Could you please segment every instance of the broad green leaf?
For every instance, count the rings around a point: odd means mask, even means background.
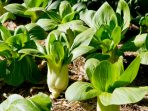
[[[48,11],[47,13],[49,17],[53,20],[58,23],[61,23],[62,19],[61,19],[60,15],[59,15],[54,11]]]
[[[7,50],[11,50],[11,49],[6,43],[2,42],[1,44],[0,42],[0,52]]]
[[[15,111],[13,110],[18,111],[41,111],[39,108],[29,101],[25,99],[20,99],[15,101],[14,101],[7,110],[8,111]]]
[[[58,42],[52,42],[54,43],[50,44],[50,55],[51,55],[54,62],[57,63],[57,64],[62,62],[64,58],[64,48],[62,44],[63,43],[56,41]]]
[[[51,101],[48,95],[47,95],[43,93],[38,93],[40,94],[35,95],[28,99],[30,100],[37,106],[39,107],[41,111],[49,111],[49,110],[51,107]]]
[[[119,23],[122,21],[121,19],[120,21],[120,18],[118,22],[121,27],[122,27],[122,31],[126,30],[128,28],[130,24],[130,19],[131,21],[130,17],[131,15],[130,14],[130,10],[127,3],[126,4],[125,0],[119,0],[116,12],[117,12],[121,17],[123,12],[123,22],[124,23]]]
[[[52,10],[56,10],[58,8],[61,1],[60,1],[56,0],[58,1],[53,1],[52,4],[49,0],[49,3],[46,9],[48,11]]]
[[[17,94],[10,95],[5,101],[0,104],[0,111],[50,111],[51,105],[51,101],[48,95],[47,95],[43,93],[39,93],[39,94],[32,96],[34,97],[28,98],[26,99],[21,96]]]
[[[118,26],[114,28],[112,32],[111,36],[114,42],[114,48],[118,45],[121,39],[121,28]]]
[[[94,27],[93,21],[92,20],[95,13],[95,11],[91,10],[86,10],[80,13],[80,19],[84,21],[89,27]]]
[[[24,11],[25,13],[26,9],[23,5],[15,3],[11,4],[10,4],[4,7],[6,10],[12,13],[20,16],[24,16]]]
[[[58,25],[58,30],[61,31],[65,32],[69,29],[71,29],[73,31],[83,32],[84,31],[87,29],[88,29],[88,28],[84,26],[82,21],[80,20],[71,20],[73,21],[62,24]],[[64,27],[64,28],[63,29],[63,27]]]
[[[72,8],[69,2],[67,1],[62,1],[59,7],[59,13],[61,17],[62,18],[63,18],[67,15],[73,12]]]
[[[20,99],[25,99],[23,97],[17,94],[12,94],[14,95],[11,95],[4,101],[0,104],[0,111],[7,111],[7,110],[13,102]]]
[[[126,87],[120,87],[122,88],[118,88],[113,91],[113,93],[109,93],[105,92],[100,94],[99,96],[100,100],[104,106],[113,105],[119,105],[124,104],[135,103],[141,100],[148,92],[148,87],[140,87],[136,88]]]
[[[95,70],[97,66],[100,62],[99,60],[94,58],[91,58],[87,60],[84,67],[86,73],[90,81],[92,81],[92,75],[93,75]]]
[[[82,3],[77,3],[73,5],[72,9],[77,12],[79,12],[85,9],[86,9],[86,5]]]
[[[43,28],[42,28],[38,25],[34,23],[29,23],[31,24],[28,24],[25,26],[27,29],[29,33],[29,36],[34,39],[41,40],[46,38],[47,36],[47,35]]]
[[[58,24],[53,20],[51,19],[39,19],[37,22],[37,24],[41,27],[46,31],[50,31],[56,28]]]
[[[4,13],[1,17],[0,15],[0,22],[3,23],[10,19],[11,20],[15,20],[16,17],[11,13],[9,12]]]
[[[148,65],[148,52],[141,52],[140,55],[141,60],[141,64]]]
[[[93,51],[94,49],[94,47],[89,46],[85,46],[81,45],[83,46],[79,46],[72,50],[71,52],[73,56],[72,59],[72,61],[78,57],[85,54]]]
[[[97,11],[94,15],[92,21],[93,19],[93,26],[94,24],[96,28],[99,29],[101,25],[109,25],[111,29],[111,30],[115,28],[114,27],[118,25],[117,18],[115,13],[111,6],[106,2],[97,10]]]
[[[7,66],[6,60],[0,60],[0,69],[1,67],[0,74],[0,78],[2,78],[6,73],[6,64]]]
[[[72,85],[67,88],[65,95],[67,100],[70,101],[84,100],[96,97],[98,93],[97,90],[93,89],[93,86],[89,83],[79,81],[72,84]]]
[[[21,34],[19,33],[27,34],[28,32],[25,26],[23,25],[21,25],[17,27],[14,32],[14,35]]]
[[[107,92],[111,90],[110,88],[117,79],[116,73],[116,69],[113,64],[112,64],[108,61],[103,61],[101,62],[99,63],[101,64],[98,64],[92,76],[92,82],[93,86],[99,91],[104,92],[108,91]]]
[[[71,50],[72,50],[77,47],[80,46],[88,46],[90,43],[96,31],[94,28],[90,28],[84,31],[75,37],[77,38],[74,39],[73,46],[72,44]]]
[[[73,20],[74,16],[75,16],[75,12],[73,12],[68,14],[62,19],[62,23],[71,22],[69,21]]]
[[[10,31],[5,27],[0,24],[0,40],[4,41],[8,39],[11,35]]]
[[[148,38],[148,34],[144,33],[144,34],[137,35],[135,39],[134,40],[134,44],[138,47],[142,47],[146,41],[146,38]]]
[[[32,22],[36,22],[39,18],[49,18],[47,13],[45,12],[44,8],[38,7],[35,7],[27,9],[24,13],[25,15],[30,17]]]
[[[22,33],[20,34],[19,34],[9,37],[6,41],[6,42],[10,47],[15,48],[18,50],[25,46],[25,43],[29,41],[29,39],[27,35]]]
[[[121,75],[119,79],[119,80],[114,83],[114,87],[121,87],[129,84],[136,78],[139,68],[140,64],[140,60],[141,61],[139,56],[135,58],[132,62],[127,68]]]
[[[24,2],[27,8],[38,7],[46,7],[48,3],[48,1],[52,1],[50,0],[24,0]]]

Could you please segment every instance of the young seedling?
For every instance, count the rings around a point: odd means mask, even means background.
[[[74,83],[70,86],[68,88],[65,95],[67,100],[71,101],[84,100],[92,98],[97,97],[97,111],[119,111],[119,105],[123,104],[134,103],[140,101],[145,95],[148,91],[148,87],[124,87],[130,84],[135,78],[138,72],[139,67],[140,63],[140,57],[138,56],[127,68],[124,72],[123,64],[122,59],[123,58],[119,58],[119,60],[113,64],[106,60],[102,61],[100,61],[96,59],[93,58],[86,61],[85,68],[87,74],[89,78],[91,83],[83,82],[79,81]]]

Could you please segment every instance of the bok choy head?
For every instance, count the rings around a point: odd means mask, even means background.
[[[123,65],[122,58],[119,58],[119,60],[113,64],[106,60],[102,61],[101,62],[94,58],[87,60],[85,66],[86,72],[89,78],[91,83],[83,82],[79,81],[74,83],[69,87],[68,88],[66,92],[66,99],[70,101],[83,100],[89,99],[92,98],[97,97],[97,111],[119,111],[119,105],[123,104],[134,103],[140,101],[145,95],[148,91],[148,87],[125,87],[128,85],[134,80],[138,72],[139,67],[140,63],[140,58],[139,56],[126,68],[128,69],[124,70]]]

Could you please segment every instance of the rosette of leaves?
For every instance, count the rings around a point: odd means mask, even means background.
[[[138,56],[135,60],[131,62],[131,64],[126,68],[128,69],[124,70],[122,58],[119,58],[119,60],[113,64],[106,60],[102,61],[92,58],[86,61],[85,68],[87,74],[89,78],[91,83],[78,81],[78,82],[73,83],[71,86],[70,85],[66,91],[66,99],[70,101],[84,100],[92,98],[97,97],[97,111],[119,111],[119,105],[123,104],[134,103],[140,101],[145,95],[148,91],[148,87],[125,87],[128,85],[134,80],[138,72],[138,71],[140,64],[140,57]]]
[[[70,28],[70,29],[75,30],[81,32],[87,29],[88,28],[84,26],[82,21],[80,20],[76,20],[76,14],[85,7],[86,6],[84,6],[80,4],[78,4],[73,7],[71,5],[68,1],[61,1],[61,3],[59,5],[59,10],[51,10],[50,8],[50,11],[48,6],[47,11],[47,13],[49,17],[50,18],[43,18],[38,20],[37,23],[40,26],[46,31],[52,31],[54,29],[58,29],[58,30],[66,32],[66,30]]]
[[[48,95],[47,95],[43,93],[39,93],[31,97],[25,98],[20,95],[16,94],[14,94],[10,95],[7,99],[0,104],[0,111],[15,111],[13,110],[18,111],[50,111],[51,107],[51,101]]]
[[[66,33],[61,32],[57,30],[53,31],[50,33],[49,34],[46,41],[45,47],[42,46],[38,44],[36,45],[38,46],[37,50],[31,49],[23,49],[18,52],[20,53],[31,54],[38,57],[45,58],[47,62],[48,71],[47,72],[47,84],[49,89],[52,94],[51,95],[52,98],[57,98],[63,90],[65,90],[67,87],[69,79],[68,76],[68,64],[75,59],[80,56],[89,52],[93,50],[94,48],[90,46],[88,46],[95,32],[96,31],[92,28],[90,28],[85,31],[77,35],[69,29],[68,29]]]
[[[80,13],[80,19],[84,21],[85,22],[87,26],[92,27],[96,29],[96,32],[93,39],[92,40],[90,45],[95,47],[97,49],[101,49],[102,52],[100,53],[107,55],[109,55],[109,58],[111,62],[114,62],[119,59],[118,58],[120,54],[118,54],[118,48],[117,46],[124,37],[124,35],[130,24],[130,13],[128,5],[124,0],[120,0],[117,7],[116,12],[113,9],[106,1],[97,11],[90,10],[86,10]],[[92,54],[93,56],[95,55],[93,54]],[[97,53],[96,55],[98,55]]]
[[[0,78],[10,85],[17,86],[21,84],[25,81],[30,81],[28,82],[36,83],[40,81],[42,77],[41,76],[40,72],[34,60],[31,56],[19,54],[18,51],[24,48],[36,48],[36,46],[33,40],[31,40],[27,30],[24,26],[20,26],[15,30],[14,34],[10,33],[10,31],[5,27],[1,25],[0,26],[0,57],[2,58],[0,61],[0,65],[2,68],[0,72]]]

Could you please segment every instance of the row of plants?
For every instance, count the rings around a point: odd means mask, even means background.
[[[74,1],[70,0],[66,1],[60,0],[55,1],[53,0],[25,0],[20,3],[10,3],[10,1],[2,0],[0,2],[0,69],[0,79],[6,83],[13,86],[20,86],[25,80],[35,84],[45,79],[36,62],[39,58],[47,62],[47,83],[49,90],[51,93],[50,98],[58,98],[61,93],[66,90],[65,95],[66,99],[70,101],[84,100],[97,97],[97,111],[119,111],[119,105],[139,102],[148,92],[148,86],[138,87],[128,87],[131,82],[136,78],[140,64],[148,65],[148,18],[147,14],[138,12],[130,14],[130,10],[134,7],[133,3],[141,6],[140,1],[134,2],[132,0],[128,1],[120,0],[108,1],[93,1],[82,0]],[[38,95],[25,99],[19,95],[12,95],[0,105],[0,111],[13,111],[14,109],[20,111],[48,111],[51,107],[51,102],[49,98],[46,94],[39,93]],[[82,55],[86,57],[85,71],[89,79],[89,82],[78,81],[69,86],[69,78],[68,65],[77,58]],[[16,20],[19,16],[28,21],[24,24],[20,25],[14,30],[10,30],[3,25],[7,20]],[[126,69],[124,69],[123,58],[125,51],[134,51],[138,54]],[[138,34],[133,36],[132,38],[127,38],[126,34],[130,26],[131,21],[137,23],[140,27]],[[96,10],[89,9],[90,5],[97,2],[99,2],[98,9]],[[121,47],[118,46],[123,43]]]

